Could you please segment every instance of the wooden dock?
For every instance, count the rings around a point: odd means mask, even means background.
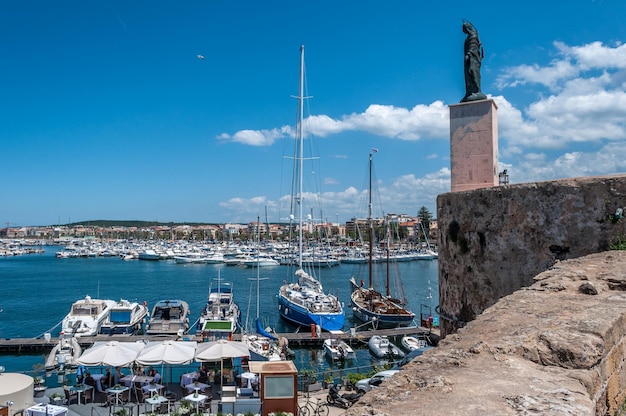
[[[351,345],[360,346],[366,345],[370,337],[374,335],[386,336],[390,338],[407,335],[416,335],[428,337],[435,345],[439,339],[439,329],[430,329],[422,327],[405,327],[391,329],[360,331],[355,332],[353,337],[351,332],[336,334],[324,332],[318,337],[314,337],[310,332],[288,333],[275,334],[278,338],[285,337],[289,342],[289,346],[297,348],[310,348],[321,347],[325,339],[332,338],[342,339]],[[58,342],[58,338],[51,338],[48,342],[43,338],[15,338],[11,339],[0,339],[0,355],[32,354],[50,351]],[[150,341],[173,340],[181,340],[181,338],[174,336],[122,335],[97,335],[99,336],[77,338],[83,350],[90,347],[97,341],[132,341],[143,340]],[[183,336],[182,340],[203,342],[201,338],[195,335]],[[241,339],[241,334],[234,334],[233,339],[237,341]]]

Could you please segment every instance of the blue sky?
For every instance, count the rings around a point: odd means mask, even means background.
[[[415,215],[423,205],[436,214],[436,195],[450,191],[449,130],[448,105],[458,103],[464,94],[462,18],[476,25],[485,50],[482,72],[482,90],[498,104],[500,167],[509,169],[511,183],[626,172],[626,24],[626,1],[595,0],[503,2],[491,1],[272,1],[67,1],[25,0],[0,4],[0,176],[3,180],[0,196],[0,226],[42,225],[102,219],[190,222],[250,222],[258,217],[278,222],[290,213],[285,201],[289,191],[293,147],[300,46],[305,45],[306,75],[308,145],[319,158],[316,167],[303,171],[317,187],[310,190],[319,200],[319,216],[332,222],[367,216],[363,199],[369,150],[375,148],[376,203],[383,212]]]

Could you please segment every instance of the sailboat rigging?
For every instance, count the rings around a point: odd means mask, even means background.
[[[364,282],[358,285],[353,275],[349,280],[353,289],[351,296],[351,302],[355,317],[361,321],[367,323],[371,323],[373,327],[380,328],[387,328],[401,326],[408,326],[413,322],[415,314],[405,307],[406,302],[398,299],[391,298],[390,283],[389,258],[389,249],[390,245],[389,236],[386,245],[386,270],[385,295],[374,289],[373,278],[373,254],[374,239],[372,209],[372,174],[373,156],[371,152],[369,155],[369,175],[368,230],[369,243],[368,258],[368,288],[364,287]]]
[[[280,316],[291,323],[308,327],[314,325],[320,326],[322,330],[331,331],[342,331],[345,317],[343,306],[336,296],[324,293],[321,282],[303,270],[303,163],[304,159],[303,148],[304,69],[304,46],[300,47],[300,70],[298,102],[298,118],[296,126],[296,139],[294,155],[294,177],[293,183],[296,188],[292,194],[292,205],[297,205],[298,217],[298,235],[297,270],[295,274],[298,282],[286,283],[281,286],[278,295]]]
[[[255,324],[256,334],[244,334],[241,339],[248,347],[251,354],[251,360],[256,361],[278,361],[286,358],[286,354],[282,352],[277,342],[277,338],[264,329],[259,317],[260,304],[260,291],[259,289],[261,280],[268,280],[260,277],[260,268],[257,264],[256,271],[256,305],[256,315]],[[260,240],[260,221],[257,217],[257,242],[258,244],[256,258],[259,262]],[[289,349],[284,348],[285,352]]]

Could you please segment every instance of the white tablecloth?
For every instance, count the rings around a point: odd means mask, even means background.
[[[25,412],[26,416],[67,416],[67,410],[69,410],[65,407],[52,405],[37,405],[26,409]]]
[[[184,387],[188,385],[193,383],[195,379],[199,378],[199,373],[197,372],[192,372],[190,373],[185,373],[181,375],[181,384],[180,382],[181,387]]]
[[[98,392],[103,392],[101,381],[103,379],[105,375],[103,374],[93,374],[92,376],[94,379],[96,383],[96,388]]]

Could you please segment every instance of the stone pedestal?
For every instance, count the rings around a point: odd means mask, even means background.
[[[499,185],[498,168],[498,137],[497,106],[493,100],[482,100],[450,105],[451,192],[453,192],[485,188]]]

